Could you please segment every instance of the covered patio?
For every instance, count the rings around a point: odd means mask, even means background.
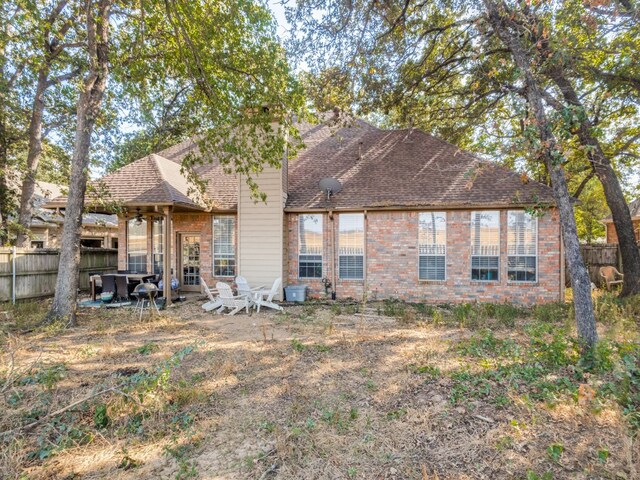
[[[85,201],[86,209],[94,213],[118,213],[118,273],[133,275],[156,275],[158,280],[162,280],[162,295],[166,300],[166,307],[172,303],[171,295],[172,281],[163,281],[167,278],[174,278],[179,282],[180,291],[200,292],[201,258],[202,236],[210,214],[205,213],[207,208],[204,201],[182,173],[180,164],[156,154],[152,154],[134,162],[105,177],[95,184],[92,193],[88,193]],[[65,209],[67,197],[61,196],[48,203],[47,208]]]

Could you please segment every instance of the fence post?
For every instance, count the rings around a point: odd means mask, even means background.
[[[12,251],[12,304],[14,304],[15,306],[16,300],[16,257],[17,251],[15,246],[13,246]]]

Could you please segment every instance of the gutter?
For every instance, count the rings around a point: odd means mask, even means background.
[[[510,205],[500,204],[488,204],[484,205],[472,204],[459,204],[457,205],[430,205],[418,206],[414,205],[408,206],[365,206],[353,207],[335,208],[319,207],[315,208],[311,207],[307,208],[284,208],[285,213],[310,213],[333,212],[356,212],[395,211],[422,211],[451,210],[468,210],[472,209],[509,210],[519,208],[523,208],[531,206],[531,204],[514,204]],[[556,208],[556,205],[550,205],[550,208]]]

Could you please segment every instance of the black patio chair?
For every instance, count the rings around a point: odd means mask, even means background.
[[[121,301],[128,301],[130,294],[129,285],[127,282],[127,277],[119,275],[115,277],[116,294],[116,298]]]

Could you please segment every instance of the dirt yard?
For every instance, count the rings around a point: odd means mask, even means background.
[[[274,312],[230,317],[204,313],[195,300],[141,323],[125,311],[83,311],[78,328],[64,330],[57,325],[29,330],[21,318],[38,314],[38,306],[25,307],[0,319],[0,475],[4,479],[382,479],[640,479],[640,452],[635,432],[640,419],[637,402],[640,394],[637,312],[609,301],[598,313],[616,319],[599,325],[605,342],[590,366],[578,359],[567,308],[559,305],[527,312],[513,307],[468,306],[435,308],[392,303],[373,305],[314,305],[287,307],[284,314]]]

